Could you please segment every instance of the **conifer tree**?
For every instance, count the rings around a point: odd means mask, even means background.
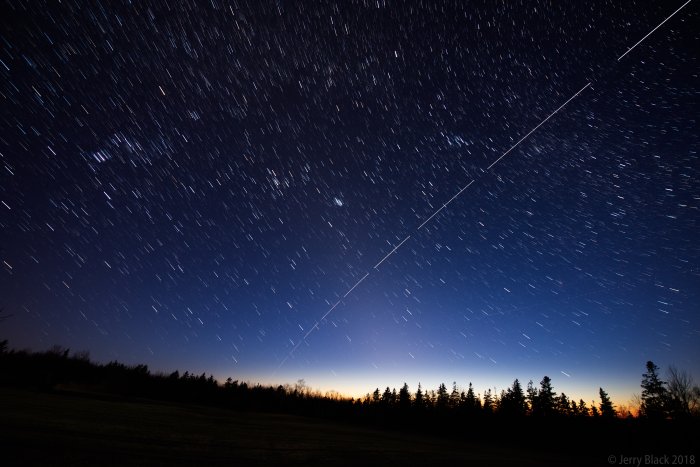
[[[419,409],[423,408],[425,404],[421,383],[420,384],[419,382],[417,391],[415,395],[414,406]]]
[[[562,416],[566,416],[570,415],[571,411],[571,406],[568,398],[563,391],[557,399],[556,397],[556,412]]]
[[[453,382],[452,392],[450,393],[449,400],[449,404],[450,408],[455,409],[459,407],[460,401],[460,395],[457,387],[457,383]]]
[[[579,407],[575,400],[573,400],[571,401],[570,410],[570,414],[573,416],[580,416]]]
[[[448,407],[449,400],[449,396],[446,387],[444,383],[441,383],[438,389],[437,396],[437,407],[440,409],[444,409]]]
[[[532,414],[535,414],[536,410],[537,400],[537,391],[534,386],[533,380],[528,381],[526,397],[529,405],[531,415]]]
[[[399,392],[399,406],[402,410],[406,410],[410,408],[411,404],[411,396],[407,382],[402,387]]]
[[[652,361],[648,361],[646,365],[647,372],[643,374],[641,386],[642,390],[641,396],[642,402],[640,409],[641,414],[647,418],[658,419],[665,418],[666,414],[666,408],[668,404],[668,392],[666,388],[666,383],[659,378],[658,373],[658,367]]]
[[[465,408],[468,413],[472,414],[477,412],[478,408],[477,403],[477,399],[474,392],[473,387],[470,381],[467,392],[465,396]]]
[[[382,395],[382,402],[385,406],[389,406],[392,405],[392,394],[391,389],[387,386],[383,394]]]
[[[499,412],[508,416],[521,416],[526,414],[527,410],[527,401],[521,385],[518,379],[515,379],[511,388],[509,388],[505,391],[502,390],[499,407]]]
[[[540,388],[537,394],[532,410],[533,415],[542,416],[550,416],[556,414],[555,407],[556,407],[555,402],[556,394],[553,389],[550,378],[545,375],[540,384]]]
[[[436,397],[435,390],[430,390],[426,392],[424,397],[425,401],[425,406],[431,408],[435,406]]]
[[[483,404],[483,412],[487,414],[491,414],[493,411],[493,404],[494,406],[493,396],[490,388],[484,393]]]
[[[524,415],[527,411],[527,402],[521,385],[518,379],[516,378],[513,383],[511,390],[511,399],[513,406],[515,415]]]
[[[600,408],[600,413],[602,417],[609,418],[613,418],[616,416],[616,412],[612,403],[607,393],[601,388],[599,388],[599,395],[601,399]]]
[[[589,410],[587,406],[585,401],[582,399],[580,399],[578,407],[579,415],[582,416],[588,416],[590,415]]]

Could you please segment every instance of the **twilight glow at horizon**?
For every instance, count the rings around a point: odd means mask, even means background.
[[[89,4],[71,1],[53,5],[11,1],[2,20],[0,164],[0,306],[8,317],[0,325],[0,337],[16,348],[46,349],[55,344],[89,352],[94,360],[148,364],[152,371],[186,370],[266,384],[291,383],[303,378],[309,386],[359,396],[385,386],[435,389],[440,382],[484,390],[551,376],[555,389],[590,401],[602,385],[619,404],[637,392],[646,361],[683,368],[700,379],[700,284],[698,114],[698,7],[681,2],[580,4],[351,1],[347,2],[153,2]]]

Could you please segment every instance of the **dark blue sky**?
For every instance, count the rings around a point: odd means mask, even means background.
[[[591,400],[602,385],[621,403],[637,390],[646,360],[679,366],[700,377],[700,286],[698,117],[698,11],[692,2],[620,61],[618,57],[678,8],[682,2],[506,2],[379,2],[139,2],[129,4],[6,2],[2,13],[0,153],[0,304],[11,317],[0,324],[0,332],[16,348],[44,349],[54,344],[89,350],[94,359],[144,363],[157,370],[185,369],[265,383],[305,381],[314,387],[361,395],[377,387],[474,381],[478,390],[551,375],[556,389]],[[588,82],[590,86],[491,169],[487,167]],[[474,183],[420,230],[416,228],[473,179]],[[378,268],[372,268],[409,234],[410,238]],[[369,271],[369,275],[327,315],[328,310]],[[326,313],[317,330],[302,339]]]

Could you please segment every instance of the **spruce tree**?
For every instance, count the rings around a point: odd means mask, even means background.
[[[391,389],[387,386],[383,394],[382,395],[382,403],[386,406],[391,406],[392,404],[392,394]]]
[[[590,415],[589,410],[587,406],[585,401],[582,399],[580,399],[578,407],[578,412],[580,416],[588,416]]]
[[[491,414],[493,411],[493,405],[494,403],[491,389],[490,388],[484,393],[483,404],[483,412],[487,414]]]
[[[519,416],[524,415],[527,411],[527,402],[521,385],[518,379],[516,378],[513,383],[510,393],[511,401],[514,410],[514,414]]]
[[[579,407],[575,400],[572,400],[571,403],[570,410],[570,414],[573,416],[580,416]]]
[[[616,416],[616,412],[612,403],[607,393],[601,388],[599,388],[599,394],[601,399],[600,408],[600,413],[602,417],[609,418],[613,418]]]
[[[425,402],[425,406],[429,408],[433,408],[435,405],[436,397],[435,390],[430,390],[425,393],[424,398]]]
[[[521,416],[526,414],[527,410],[527,402],[521,385],[518,379],[515,379],[513,383],[512,387],[501,393],[499,412],[508,416]]]
[[[399,392],[399,406],[402,410],[406,410],[410,408],[411,404],[411,396],[407,382],[402,387]]]
[[[438,389],[437,396],[437,406],[439,409],[443,409],[447,408],[449,401],[449,396],[445,384],[441,383]]]
[[[529,380],[527,387],[527,401],[529,404],[531,414],[536,414],[537,396],[537,391],[534,386],[533,380]]]
[[[457,383],[453,381],[453,387],[449,397],[449,404],[450,408],[455,409],[459,406],[460,400],[460,395],[457,387]]]
[[[423,408],[425,404],[424,397],[421,384],[419,382],[417,391],[415,395],[414,406],[419,409]]]
[[[571,406],[568,398],[563,391],[557,399],[556,397],[556,412],[562,416],[566,416],[570,415],[571,411]]]
[[[555,414],[555,402],[556,394],[553,389],[550,378],[545,375],[540,384],[540,388],[537,394],[535,402],[533,406],[533,415],[544,416],[550,416]]]
[[[472,414],[476,412],[478,408],[477,403],[477,399],[474,392],[473,387],[471,381],[469,384],[468,390],[465,397],[465,408],[468,413]]]
[[[668,392],[666,388],[666,383],[659,378],[658,373],[658,367],[652,361],[648,361],[646,365],[647,372],[643,374],[641,386],[642,390],[641,396],[642,402],[640,409],[641,414],[647,418],[658,419],[665,418],[668,398]]]

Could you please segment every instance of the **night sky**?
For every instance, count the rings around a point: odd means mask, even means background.
[[[154,371],[188,370],[262,383],[293,383],[302,377],[310,387],[358,395],[406,381],[411,388],[473,383],[478,391],[551,376],[556,390],[591,401],[601,385],[622,404],[636,391],[649,358],[663,368],[671,363],[700,377],[700,189],[697,4],[691,2],[623,58],[617,59],[684,2],[443,2],[439,1],[237,2],[24,2],[9,0],[2,6],[0,60],[0,306],[9,318],[0,323],[0,334],[13,348],[43,350],[55,344],[89,352],[94,360],[145,363]],[[586,88],[493,167],[487,167],[589,82]]]

